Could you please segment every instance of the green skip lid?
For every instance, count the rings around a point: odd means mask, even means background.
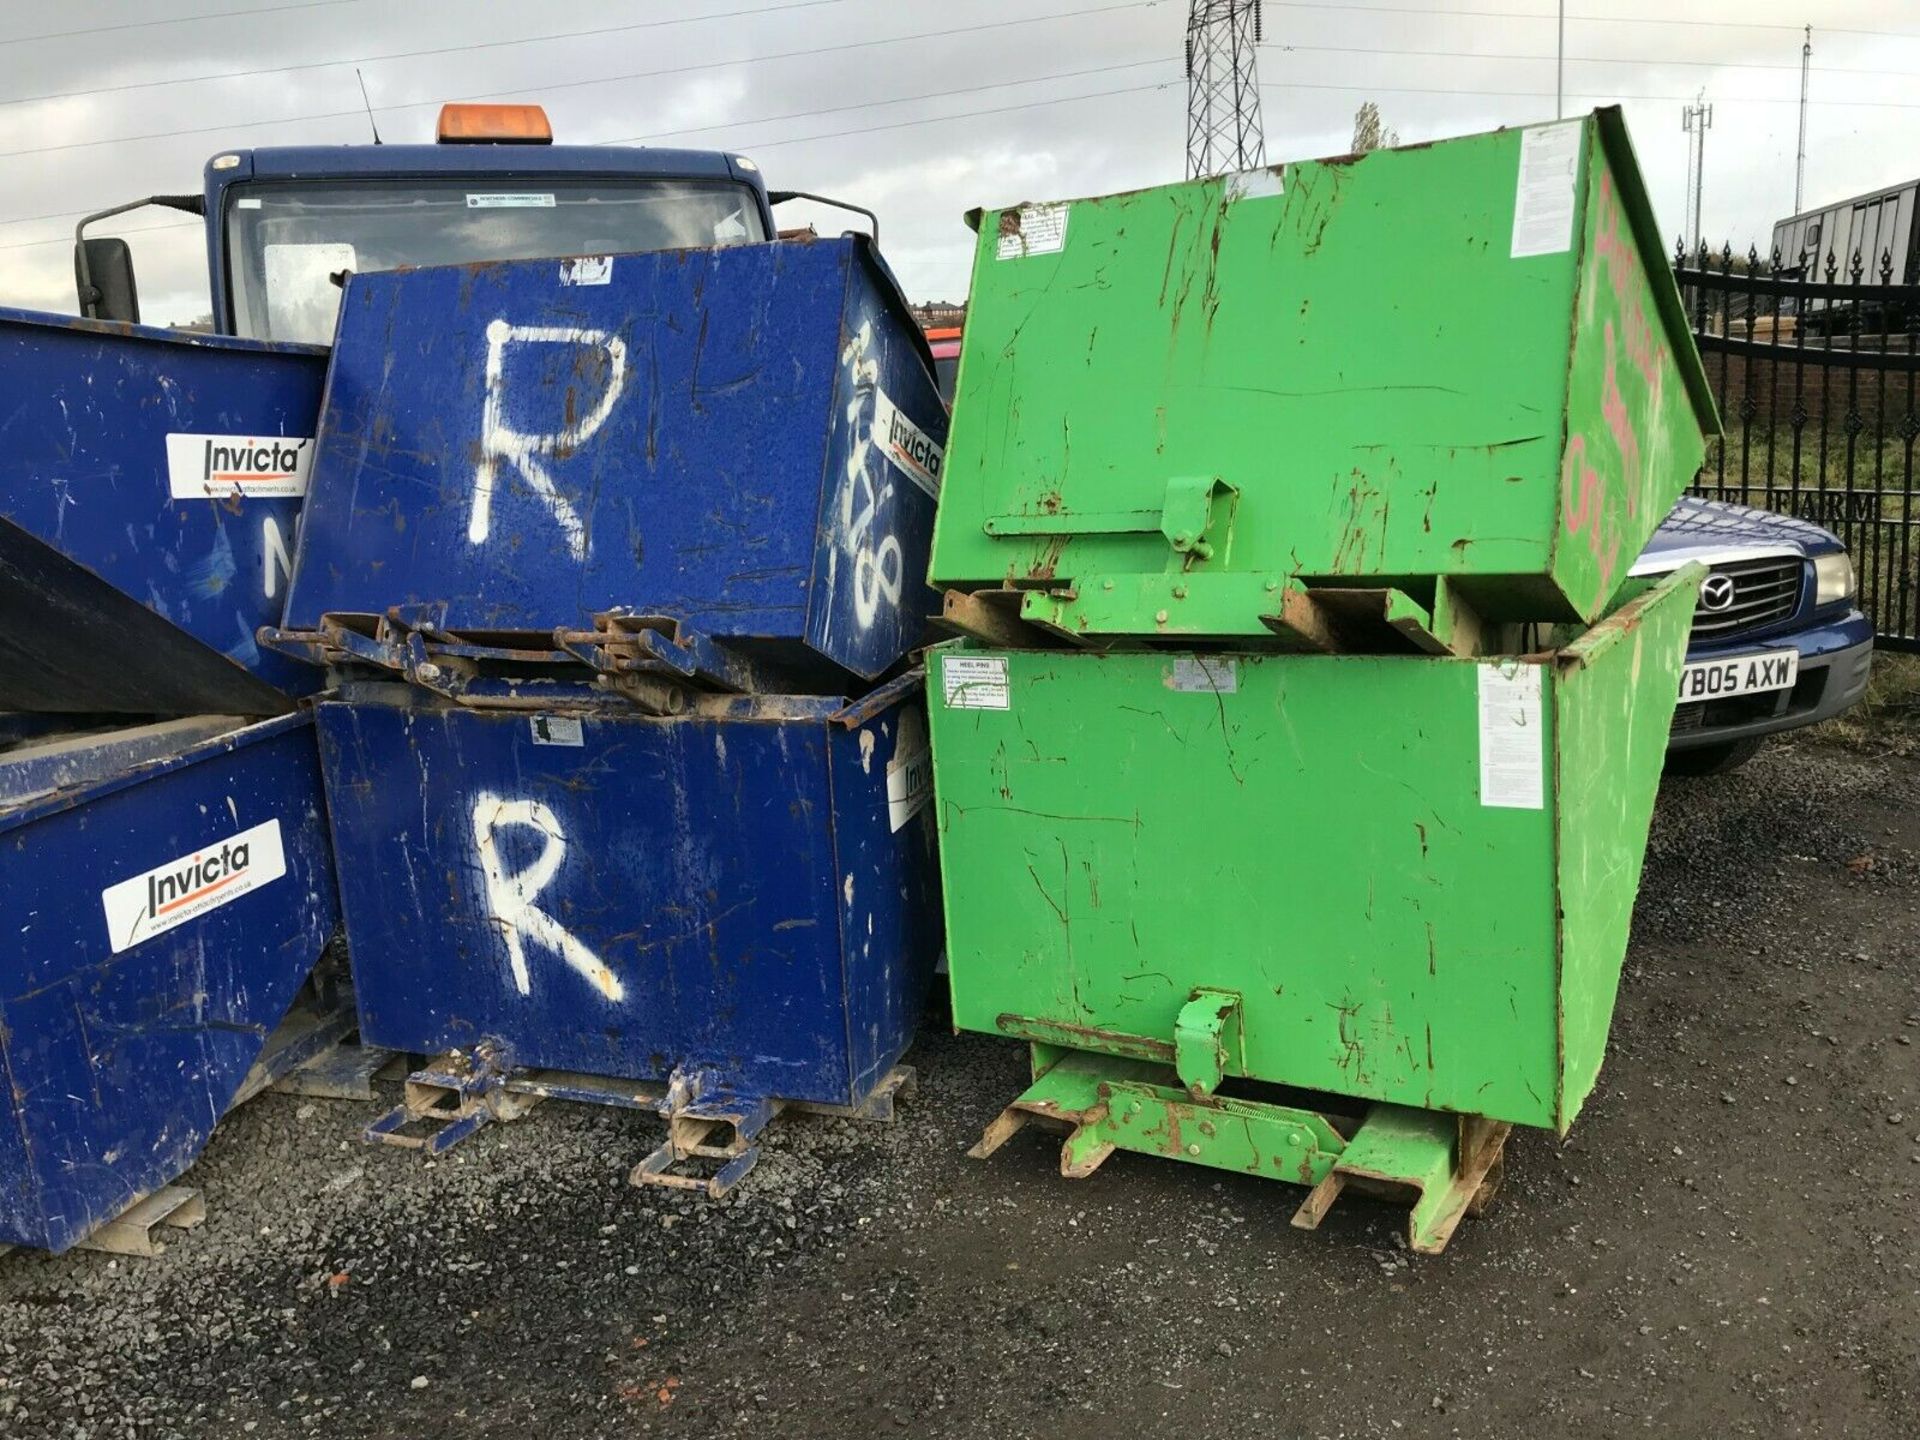
[[[1014,207],[982,213],[931,574],[941,586],[1037,589],[1025,613],[1069,634],[1265,635],[1256,597],[1281,588],[1396,588],[1431,606],[1440,579],[1488,620],[1592,621],[1605,612],[1638,553],[1694,474],[1718,421],[1620,113],[1611,108],[1577,120],[1170,185],[1111,197]]]

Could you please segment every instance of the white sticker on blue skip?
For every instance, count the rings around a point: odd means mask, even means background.
[[[536,714],[528,718],[532,742],[537,745],[579,747],[584,746],[584,733],[582,721],[578,717]]]
[[[102,889],[101,894],[111,953],[117,953],[202,916],[286,875],[287,867],[280,823],[276,818],[215,841],[207,841],[194,850]]]
[[[613,268],[613,256],[573,256],[562,261],[560,268],[560,280],[561,284],[579,286],[604,285],[610,284]]]
[[[890,831],[898,832],[927,805],[933,795],[933,782],[925,722],[917,705],[901,709],[893,759],[886,765],[885,776]],[[862,731],[863,750],[871,731]]]
[[[929,751],[923,746],[915,751],[898,755],[887,764],[886,779],[890,831],[897,832],[925,807],[932,795],[932,776]]]
[[[937,499],[944,458],[943,448],[928,436],[876,385],[872,434],[874,442],[893,465],[929,496]]]

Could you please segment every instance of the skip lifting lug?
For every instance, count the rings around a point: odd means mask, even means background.
[[[1217,537],[1223,544],[1230,527],[1238,493],[1237,488],[1215,476],[1176,477],[1168,481],[1159,529],[1174,551],[1186,557],[1188,564],[1213,558]]]

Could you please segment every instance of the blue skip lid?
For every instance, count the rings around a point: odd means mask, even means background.
[[[414,673],[422,656],[440,673],[446,652],[464,661],[663,668],[731,689],[841,690],[846,674],[876,679],[914,645],[937,601],[923,580],[947,426],[924,341],[895,283],[864,238],[842,239],[356,275],[347,284],[313,482],[281,642],[319,660],[368,659]]]
[[[838,697],[703,696],[703,712],[670,718],[560,709],[526,712],[447,705],[410,686],[348,687],[316,708],[364,1041],[421,1054],[483,1046],[510,1068],[556,1069],[621,1079],[683,1081],[704,1095],[859,1104],[906,1049],[940,948],[933,815],[923,707],[917,676],[846,708]]]
[[[326,351],[0,309],[0,705],[0,709],[77,712],[273,714],[316,687],[310,670],[255,643],[258,627],[277,621],[286,593],[324,381]]]
[[[35,739],[0,754],[0,1068],[10,1082],[0,1092],[0,1241],[62,1251],[189,1167],[243,1088],[337,926],[338,910],[312,722],[301,712],[251,724],[231,717],[192,717],[128,729]]]

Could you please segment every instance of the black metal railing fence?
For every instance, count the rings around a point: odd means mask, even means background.
[[[1675,251],[1676,274],[1726,433],[1709,451],[1694,492],[1799,516],[1832,529],[1846,542],[1858,573],[1862,607],[1875,621],[1879,646],[1920,651],[1920,548],[1915,539],[1915,443],[1920,431],[1920,285],[1894,284],[1895,258],[1804,254],[1790,258],[1703,248]]]

